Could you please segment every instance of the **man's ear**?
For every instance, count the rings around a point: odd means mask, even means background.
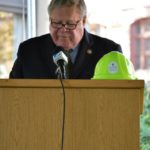
[[[83,25],[87,24],[86,23],[86,20],[87,18],[88,17],[84,16],[82,22],[83,20]]]

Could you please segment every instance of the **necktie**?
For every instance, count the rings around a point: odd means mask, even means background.
[[[72,71],[73,65],[70,54],[72,51],[73,50],[70,50],[64,53],[67,55],[68,59],[68,63],[67,67],[69,78],[71,78]]]

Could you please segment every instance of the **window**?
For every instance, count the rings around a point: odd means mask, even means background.
[[[26,39],[27,31],[27,15],[26,8],[27,0],[1,0],[0,3],[0,35],[3,35],[1,36],[0,37],[0,78],[8,78],[8,76],[15,58],[19,43],[25,39]]]
[[[14,17],[12,13],[10,13],[0,12],[0,36],[1,34],[0,39],[0,77],[6,77],[7,75],[7,73],[10,69],[9,64],[10,64],[13,57],[13,28],[14,28],[13,23],[13,17]]]
[[[145,27],[143,28],[145,28],[145,32],[150,32],[150,21],[149,21],[145,23]]]
[[[131,56],[134,63],[135,69],[149,69],[150,62],[149,58],[150,60],[150,18],[145,18],[135,21],[131,26]]]
[[[144,40],[145,50],[146,51],[150,51],[150,38],[148,38]]]
[[[146,59],[146,65],[147,69],[150,69],[150,56],[147,56]]]
[[[140,24],[137,24],[137,26],[135,28],[137,34],[140,34],[141,32],[141,28]]]

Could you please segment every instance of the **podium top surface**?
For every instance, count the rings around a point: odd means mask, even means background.
[[[80,80],[74,79],[76,80],[62,80],[63,84],[65,88],[86,88],[84,87],[89,88],[144,88],[144,80],[87,80],[83,79],[85,80],[78,79]],[[53,79],[0,79],[0,87],[35,87],[52,87],[57,88],[62,87],[60,80],[56,79],[57,80]]]

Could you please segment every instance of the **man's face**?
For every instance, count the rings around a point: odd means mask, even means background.
[[[62,47],[66,50],[68,50],[75,47],[81,40],[83,36],[84,32],[84,27],[86,19],[85,17],[83,18],[80,17],[80,12],[77,8],[73,7],[70,7],[65,6],[61,7],[58,7],[54,9],[50,15],[50,32],[52,36],[52,38],[54,42],[57,46],[61,46]],[[64,25],[62,26],[61,26],[61,22]],[[58,27],[59,25],[60,27]]]

